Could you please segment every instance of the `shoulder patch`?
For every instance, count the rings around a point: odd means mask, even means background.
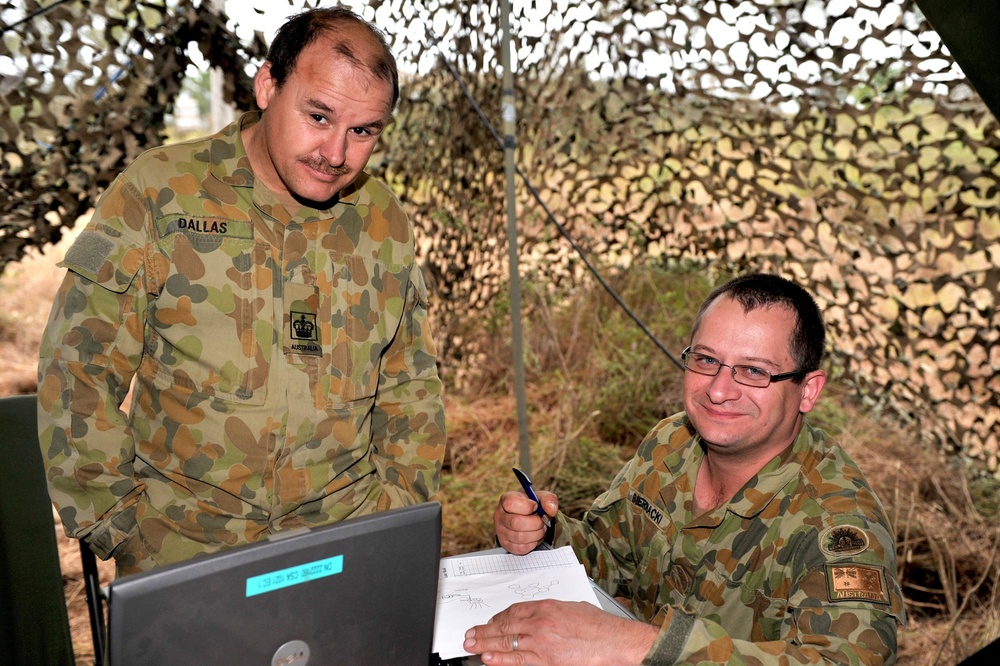
[[[835,564],[826,564],[826,570],[829,596],[830,602],[857,600],[869,601],[882,604],[889,604],[890,602],[884,576],[884,569],[880,567],[855,564],[839,565]]]
[[[850,525],[842,525],[828,528],[819,535],[820,547],[823,553],[830,556],[847,556],[860,554],[869,547],[869,538],[864,530]]]
[[[78,268],[89,273],[91,277],[98,273],[108,258],[114,250],[114,243],[110,238],[85,228],[67,251],[64,258],[64,264],[70,268]]]

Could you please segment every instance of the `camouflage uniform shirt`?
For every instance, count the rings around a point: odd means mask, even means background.
[[[827,442],[823,432],[805,425],[791,448],[771,461],[727,503],[698,517],[693,514],[693,490],[704,450],[685,414],[679,414],[658,424],[604,494],[597,499],[581,522],[559,515],[555,528],[555,545],[571,545],[599,583],[611,594],[631,599],[634,615],[661,628],[644,664],[808,664],[812,663],[879,664],[895,662],[897,621],[904,622],[902,596],[896,580],[895,544],[884,509],[855,464],[842,449]]]
[[[141,541],[145,568],[260,539],[275,531],[328,522],[426,500],[438,490],[445,442],[444,415],[433,347],[427,325],[427,292],[414,258],[413,230],[400,205],[385,185],[363,173],[329,210],[287,209],[254,177],[239,131],[259,118],[249,113],[213,137],[146,151],[114,181],[62,263],[69,271],[55,301],[42,343],[39,371],[40,437],[52,495],[69,536],[82,537],[105,559],[124,541]],[[119,409],[134,382],[128,415]]]

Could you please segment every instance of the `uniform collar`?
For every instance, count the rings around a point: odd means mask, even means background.
[[[804,422],[802,428],[792,445],[768,462],[732,499],[726,506],[727,510],[744,518],[752,518],[761,513],[780,492],[801,475],[804,467],[815,463],[815,451],[821,447],[826,435],[821,431],[810,426]]]
[[[224,128],[215,135],[209,139],[209,173],[217,180],[232,187],[242,187],[253,188],[255,181],[254,174],[241,137],[241,129],[245,126],[250,126],[259,120],[260,114],[256,111],[243,114],[235,121]]]
[[[721,523],[727,512],[732,513],[744,519],[750,519],[761,513],[780,492],[799,477],[805,468],[814,465],[816,460],[816,451],[823,448],[824,433],[803,422],[803,426],[792,445],[773,458],[733,496],[730,501],[698,518],[691,526],[716,526]],[[704,450],[700,436],[697,436],[696,448],[700,453]],[[703,455],[691,456],[700,462]]]

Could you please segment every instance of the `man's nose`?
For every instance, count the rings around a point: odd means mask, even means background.
[[[734,372],[732,368],[728,366],[724,366],[719,369],[718,374],[712,377],[708,390],[710,397],[715,401],[720,402],[738,397],[741,392],[740,384],[736,381]]]
[[[332,167],[339,167],[343,166],[346,160],[347,144],[347,137],[341,133],[336,133],[324,142],[320,148],[320,154],[328,163]]]

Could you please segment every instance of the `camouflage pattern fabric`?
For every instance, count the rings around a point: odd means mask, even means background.
[[[444,407],[427,318],[427,290],[415,261],[412,228],[398,201],[385,186],[364,173],[330,210],[288,209],[255,180],[238,131],[260,117],[249,113],[213,137],[147,151],[114,181],[63,263],[69,271],[55,301],[42,343],[39,371],[40,437],[52,495],[68,535],[85,539],[100,557],[115,556],[120,572],[141,570],[256,540],[280,530],[310,526],[427,500],[438,491],[445,443]],[[120,408],[131,384],[133,396],[127,416]]]
[[[895,662],[898,622],[905,622],[902,595],[897,583],[894,541],[884,509],[859,470],[842,449],[827,442],[825,433],[805,425],[791,448],[768,463],[730,502],[700,516],[693,515],[693,490],[704,449],[683,412],[661,422],[647,436],[632,459],[579,522],[559,514],[555,527],[555,545],[571,545],[594,579],[611,594],[631,599],[631,610],[637,617],[662,628],[645,664],[810,664],[815,663],[886,664]]]

